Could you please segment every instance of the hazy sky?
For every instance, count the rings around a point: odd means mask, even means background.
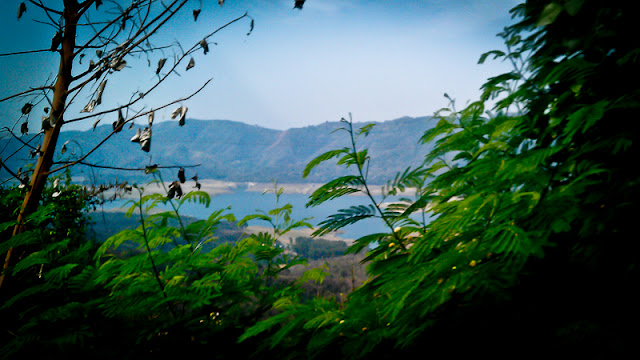
[[[189,107],[188,118],[235,120],[270,128],[283,129],[339,120],[351,111],[355,121],[383,121],[405,116],[425,116],[446,105],[445,92],[457,99],[458,104],[477,99],[480,85],[489,77],[510,69],[506,63],[494,62],[477,65],[478,56],[489,50],[503,48],[501,39],[495,35],[512,22],[508,11],[520,1],[509,0],[370,1],[360,0],[307,0],[303,11],[292,10],[293,0],[227,1],[221,9],[214,0],[203,0],[203,10],[197,22],[192,21],[191,9],[199,6],[199,1],[192,1],[182,18],[175,18],[154,41],[156,45],[169,44],[177,40],[187,48],[221,25],[246,12],[255,19],[255,29],[248,37],[249,21],[242,21],[224,30],[210,40],[218,43],[207,55],[195,53],[196,67],[186,72],[181,64],[180,76],[165,84],[134,109],[151,108],[188,94],[209,78],[214,79],[206,89],[184,104]],[[28,6],[28,11],[20,21],[15,20],[19,1],[2,0],[0,6],[0,17],[4,25],[0,37],[0,53],[49,47],[54,33],[53,27],[34,22],[46,18],[33,6]],[[54,53],[1,57],[0,99],[42,82],[56,73],[58,56]],[[155,79],[155,66],[159,58],[172,55],[159,53],[151,58],[151,67],[147,66],[146,58],[124,69],[109,80],[101,109],[107,109],[107,105],[125,104],[133,92],[147,88]],[[14,126],[19,120],[21,106],[30,99],[0,103],[0,126]],[[34,108],[29,123],[31,132],[38,130],[43,104]],[[65,118],[75,117],[88,100],[88,96],[79,96]],[[94,119],[75,123],[68,128],[91,128]],[[155,115],[158,120],[170,119],[170,110]],[[44,0],[45,4],[58,8],[62,0]],[[84,68],[95,54],[88,52],[80,67]],[[114,115],[103,118],[103,123],[109,124],[116,119]]]

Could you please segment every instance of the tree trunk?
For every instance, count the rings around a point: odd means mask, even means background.
[[[26,217],[35,211],[38,205],[51,168],[60,130],[63,125],[64,112],[69,88],[72,81],[72,74],[79,6],[77,0],[65,0],[63,16],[65,22],[60,54],[60,64],[56,84],[55,82],[50,118],[57,119],[52,127],[47,127],[41,148],[42,154],[38,158],[30,183],[28,191],[23,201],[13,233],[14,236],[26,230],[25,221]],[[10,263],[13,247],[7,252],[0,277],[0,289],[6,277],[5,272]]]

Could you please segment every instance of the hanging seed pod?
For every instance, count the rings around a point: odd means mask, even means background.
[[[152,126],[154,118],[154,111],[151,111],[148,116],[148,122],[149,126]]]
[[[96,105],[97,105],[101,104],[102,98],[103,93],[106,86],[107,80],[108,79],[104,79],[100,84],[97,92],[96,101]]]
[[[103,51],[99,49],[97,49],[96,51],[96,55],[99,59],[100,58],[103,56]]]
[[[43,109],[45,113],[45,114],[49,112],[49,107],[44,107],[44,109]]]
[[[92,100],[79,112],[84,113],[91,113],[93,110],[96,104],[96,100]]]
[[[252,32],[254,28],[254,20],[252,19],[250,23],[250,28],[247,34],[248,37]]]
[[[109,67],[114,70],[117,71],[119,71],[123,69],[126,65],[127,64],[125,60],[116,57],[110,62]]]
[[[181,183],[185,183],[186,179],[185,178],[185,170],[184,168],[180,168],[178,171],[178,178],[180,182]]]
[[[124,120],[121,109],[119,109],[118,112],[118,120],[114,122],[113,123],[113,131],[117,133],[121,131],[125,121]]]
[[[177,116],[179,119],[179,126],[184,126],[185,122],[186,112],[187,114],[187,109],[185,106],[181,106],[173,111],[171,117],[174,120]]]
[[[165,58],[159,59],[156,71],[157,76],[158,75],[165,64],[167,59]]]
[[[29,103],[25,103],[27,104],[24,104],[21,110],[22,114],[26,115],[30,113],[31,109],[33,108],[33,104]]]
[[[218,0],[219,5],[222,6],[224,5],[224,0]]]
[[[294,7],[295,10],[296,8],[302,10],[305,0],[295,0]]]
[[[187,71],[195,66],[195,61],[192,56],[186,68],[186,72]]]
[[[148,152],[150,151],[151,137],[152,133],[151,128],[145,128],[142,132],[140,136],[140,146],[142,151]]]
[[[136,134],[130,139],[130,143],[131,142],[139,143],[140,141],[141,132],[140,128],[138,128]]]
[[[24,135],[28,133],[28,123],[26,120],[23,124],[22,122],[21,129],[21,134]]]
[[[98,119],[94,122],[93,126],[93,130],[95,130],[96,127],[101,120],[102,119]]]
[[[193,12],[194,21],[197,21],[197,19],[201,11],[201,9],[194,9]]]
[[[20,3],[17,14],[17,19],[19,20],[27,10],[26,4],[23,2],[21,3]]]
[[[206,39],[202,39],[199,43],[199,45],[203,48],[205,56],[209,51],[209,48]]]
[[[179,181],[175,181],[170,184],[167,196],[171,199],[175,196],[179,199],[183,196],[182,190]]]
[[[61,149],[61,154],[63,154],[67,151],[67,147],[66,146],[69,142],[69,140],[67,140],[63,145]]]

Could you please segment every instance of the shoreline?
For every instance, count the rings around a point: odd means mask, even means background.
[[[202,179],[198,181],[201,185],[200,191],[204,191],[213,197],[217,195],[234,193],[240,191],[245,191],[266,193],[275,191],[273,183],[249,182],[239,182],[223,181],[211,179]],[[297,194],[310,195],[324,184],[316,183],[287,183],[283,184],[277,184],[278,188],[284,188],[283,193],[290,194]],[[143,186],[146,194],[164,193],[164,189],[158,183],[154,183],[147,186]],[[194,180],[188,180],[180,186],[184,193],[196,190]],[[369,188],[373,196],[378,196],[382,194],[382,185],[370,185]],[[402,192],[398,192],[397,196],[413,196],[416,190],[412,188],[408,188]],[[133,199],[138,197],[135,191],[128,193],[120,192],[121,198],[126,199]],[[106,197],[113,196],[115,190],[109,190],[104,193]],[[347,196],[367,196],[362,192],[356,193]],[[167,189],[171,182],[164,182]]]

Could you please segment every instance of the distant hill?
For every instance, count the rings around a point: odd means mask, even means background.
[[[350,145],[346,132],[331,133],[343,124],[339,122],[327,122],[319,125],[283,130],[275,130],[228,120],[202,120],[188,119],[185,126],[179,127],[176,121],[168,121],[154,124],[150,154],[141,151],[138,145],[129,141],[138,125],[131,129],[126,128],[111,138],[87,159],[89,163],[120,167],[143,167],[150,164],[173,165],[201,164],[199,168],[187,170],[188,177],[196,171],[201,178],[240,182],[268,182],[275,178],[282,183],[323,182],[347,173],[339,168],[332,162],[319,167],[306,179],[302,179],[302,171],[309,161],[325,151]],[[368,137],[361,137],[358,144],[359,148],[369,148],[369,154],[372,158],[369,174],[372,183],[382,184],[410,165],[418,164],[430,149],[417,143],[423,132],[434,125],[430,117],[404,118],[377,123]],[[55,160],[72,160],[87,152],[100,142],[112,129],[111,125],[104,125],[88,131],[65,131],[60,134],[59,149],[68,140],[67,151],[63,155],[58,148]],[[138,180],[147,179],[142,172],[117,171],[76,166],[71,174],[99,182],[116,179]],[[25,166],[29,150],[22,150],[6,164],[12,167]],[[0,149],[5,148],[1,156],[5,157],[16,149],[20,142],[13,139],[6,148],[7,139],[0,139]],[[2,179],[7,178],[7,173],[2,169]],[[356,123],[358,127],[369,123]]]

